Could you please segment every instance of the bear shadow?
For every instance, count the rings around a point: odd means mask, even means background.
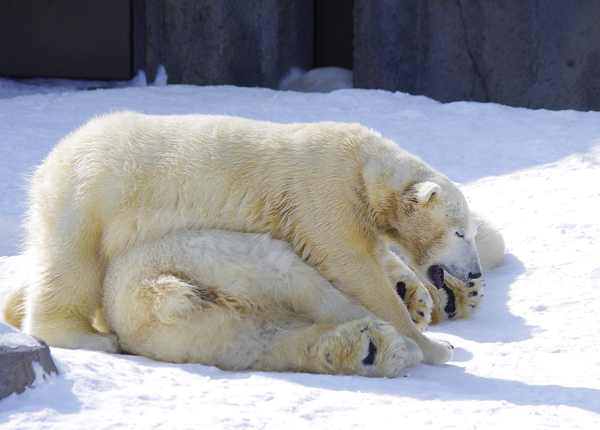
[[[533,337],[532,332],[536,327],[525,323],[524,318],[514,315],[508,307],[511,286],[518,277],[526,271],[524,264],[513,254],[506,254],[501,265],[488,274],[484,275],[486,286],[483,291],[484,300],[480,311],[468,319],[456,320],[448,320],[436,325],[430,326],[429,331],[435,333],[434,338],[438,333],[458,336],[462,338],[480,343],[508,343],[524,341]]]
[[[269,379],[309,388],[340,392],[346,391],[398,397],[408,397],[424,401],[437,399],[491,401],[507,402],[520,406],[568,406],[590,411],[594,413],[600,413],[600,405],[594,399],[600,398],[600,390],[583,387],[566,387],[558,385],[534,385],[514,380],[483,377],[465,372],[465,368],[454,365],[434,366],[422,364],[415,368],[405,369],[399,377],[391,379],[387,378],[370,378],[358,376],[322,375],[303,373],[284,373],[249,371],[233,372],[200,365],[185,365],[184,369],[188,372],[205,376],[217,380],[223,379],[234,380],[248,379],[257,377]]]

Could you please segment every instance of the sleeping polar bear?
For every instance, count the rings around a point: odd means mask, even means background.
[[[289,244],[293,253],[352,302],[361,306],[378,327],[393,327],[397,333],[415,341],[428,363],[441,364],[451,359],[452,345],[425,337],[418,328],[426,325],[433,309],[428,287],[440,304],[453,295],[454,306],[466,316],[479,306],[481,267],[475,244],[476,224],[459,189],[451,181],[376,132],[356,124],[326,123],[286,125],[221,116],[149,116],[127,112],[96,118],[62,140],[35,173],[31,183],[25,252],[33,268],[25,285],[8,300],[6,319],[53,346],[119,351],[118,338],[115,334],[99,332],[92,323],[101,303],[106,270],[117,257],[138,245],[181,232],[216,229],[234,232],[266,233]],[[396,339],[408,364],[416,357],[410,342]],[[374,343],[378,336],[370,333],[366,351],[386,349]],[[406,263],[389,251],[390,242],[399,247]],[[492,260],[501,258],[503,250],[496,250]]]
[[[170,234],[162,238],[136,245],[110,262],[104,282],[103,312],[108,331],[118,334],[121,346],[124,351],[168,362],[192,362],[216,366],[225,370],[305,371],[315,373],[354,374],[368,376],[397,376],[403,368],[417,365],[424,357],[415,342],[399,334],[392,325],[384,322],[338,290],[298,257],[288,243],[263,235],[216,230],[197,230]]]

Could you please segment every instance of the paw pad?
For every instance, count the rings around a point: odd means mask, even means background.
[[[444,309],[444,311],[448,316],[448,318],[452,318],[457,315],[456,314],[456,298],[454,293],[445,283],[442,288],[444,289],[448,298],[447,299],[446,305]]]
[[[373,365],[375,361],[375,357],[377,352],[377,348],[374,343],[372,339],[369,339],[368,353],[366,357],[362,360],[362,362],[365,366],[369,366]]]
[[[406,292],[406,285],[405,283],[400,281],[396,285],[396,290],[398,294],[403,301],[405,300]]]

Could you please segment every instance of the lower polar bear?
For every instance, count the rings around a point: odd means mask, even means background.
[[[151,116],[125,112],[96,118],[63,139],[37,169],[31,182],[25,253],[32,267],[26,282],[8,301],[6,316],[28,333],[40,337],[52,346],[118,351],[118,338],[99,331],[92,325],[102,297],[102,283],[111,261],[138,244],[162,238],[176,232],[212,229],[266,234],[289,243],[294,253],[339,291],[394,328],[398,333],[415,341],[429,364],[442,364],[452,357],[452,345],[425,337],[416,323],[424,310],[409,311],[398,294],[401,290],[421,304],[426,299],[421,280],[431,282],[440,292],[447,283],[460,284],[448,289],[470,298],[467,285],[480,285],[481,268],[475,245],[476,224],[459,189],[449,179],[374,131],[353,123],[280,124],[221,116]],[[388,250],[390,242],[399,247],[407,265]]]
[[[294,254],[288,243],[262,235],[212,230],[202,230],[170,234],[163,238],[134,246],[110,263],[104,282],[103,313],[109,331],[117,334],[124,351],[170,362],[191,362],[213,365],[226,370],[241,370],[245,369],[395,377],[406,367],[417,365],[424,357],[415,342],[399,334],[391,325],[380,320],[362,306],[344,295]]]

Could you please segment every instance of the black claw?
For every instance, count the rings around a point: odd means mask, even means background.
[[[368,352],[367,356],[362,360],[362,363],[367,366],[370,366],[374,364],[375,358],[377,352],[377,348],[371,338],[369,341]]]
[[[418,324],[418,321],[414,319],[411,320],[416,324]]]
[[[418,313],[418,315],[422,316],[420,317],[425,317],[425,316],[424,312],[420,311],[416,312]]]
[[[469,292],[468,295],[469,297],[473,297],[478,295],[478,292],[476,291],[471,291],[473,292]]]
[[[468,282],[467,285],[469,288],[474,287],[475,283],[474,285],[474,282]]]

